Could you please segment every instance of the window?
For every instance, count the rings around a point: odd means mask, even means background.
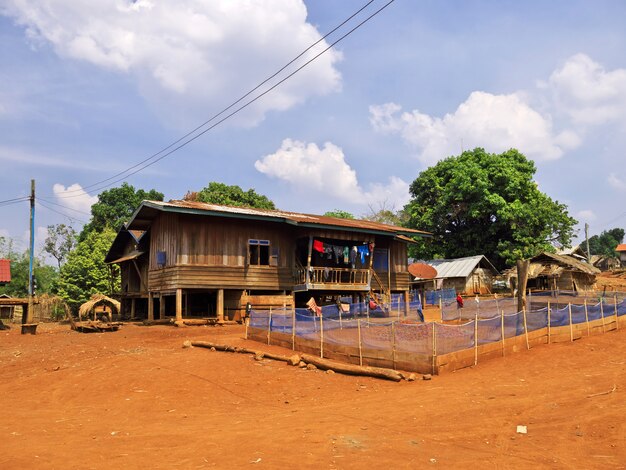
[[[248,243],[249,265],[270,265],[270,240],[265,240],[249,239]]]

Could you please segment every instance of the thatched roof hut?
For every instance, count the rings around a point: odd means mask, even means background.
[[[119,301],[106,296],[102,294],[93,294],[91,299],[80,306],[79,311],[79,318],[87,317],[88,319],[90,313],[94,312],[94,317],[97,307],[102,306],[108,306],[114,311],[119,313],[121,305]]]

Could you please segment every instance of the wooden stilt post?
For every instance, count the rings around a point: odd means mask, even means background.
[[[323,317],[323,313],[321,313],[320,316],[320,357],[323,358],[324,334]]]
[[[588,336],[590,336],[590,326],[589,322],[588,311],[587,301],[585,298],[584,300],[585,319],[586,323]]]
[[[474,337],[474,358],[475,360],[474,365],[477,365],[478,355],[478,313],[476,313],[475,316]]]
[[[604,334],[605,332],[605,322],[603,304],[603,298],[601,298],[600,301],[600,307],[602,322],[602,330]]]
[[[527,350],[530,350],[528,333],[527,324],[526,309],[524,308],[522,312],[523,312],[524,329],[525,335],[526,344],[527,346]]]
[[[569,322],[570,330],[570,339],[573,343],[574,338],[573,337],[573,331],[572,316],[572,312],[571,303],[572,302],[568,303]]]
[[[150,291],[148,294],[148,318],[149,322],[154,320],[154,302],[153,295]]]
[[[176,299],[175,313],[176,321],[182,321],[182,289],[178,288],[177,290],[176,288],[176,294],[175,301]]]
[[[502,352],[503,358],[505,355],[505,339],[504,320],[504,310],[501,310],[501,334],[502,348]]]
[[[359,365],[361,366],[363,365],[362,356],[362,349],[361,328],[361,319],[357,319],[358,340],[359,358]]]
[[[270,345],[271,338],[271,334],[272,316],[272,308],[270,305],[269,310],[268,324],[267,337],[267,344]]]
[[[432,322],[432,337],[433,335],[432,344],[433,348],[432,353],[432,374],[434,375],[436,372],[436,365],[437,351],[436,330],[436,322]]]
[[[552,343],[551,342],[551,308],[550,301],[548,301],[548,309],[547,313],[548,315],[547,319],[548,319],[547,323],[548,335],[548,344]]]

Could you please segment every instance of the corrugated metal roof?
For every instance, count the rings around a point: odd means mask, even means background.
[[[437,270],[437,279],[442,278],[466,278],[471,275],[474,270],[483,260],[493,271],[497,273],[497,271],[484,255],[476,255],[476,256],[454,259],[438,259],[425,261],[425,263],[433,267]]]
[[[381,232],[414,236],[421,236],[430,237],[430,233],[418,230],[379,223],[367,220],[347,219],[277,210],[269,210],[245,207],[225,206],[193,201],[184,201],[176,200],[167,202],[157,201],[143,201],[141,205],[137,210],[128,226],[129,230],[136,229],[132,221],[142,219],[142,210],[153,209],[176,212],[201,213],[212,215],[257,219],[294,224],[304,226],[325,226],[357,231],[366,231]]]
[[[4,284],[8,283],[12,280],[11,279],[10,260],[6,259],[0,259],[0,283]]]

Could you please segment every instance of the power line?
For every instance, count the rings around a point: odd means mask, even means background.
[[[342,27],[369,6],[375,0],[370,0],[345,20],[303,51],[273,74],[228,106],[194,129],[163,149],[138,163],[111,177],[84,187],[84,188],[67,191],[66,194],[72,192],[81,192],[81,194],[57,196],[59,198],[79,197],[87,188],[93,188],[97,191],[111,186],[149,167],[187,145],[228,119],[241,111],[271,91],[304,68],[373,18],[396,0],[391,0],[326,48],[265,91],[258,95],[201,132],[190,138],[195,133],[234,107],[260,88],[269,81],[274,78],[319,43]]]
[[[61,215],[65,217],[72,222],[76,221],[85,224],[89,223],[85,221],[69,215],[48,206],[39,199],[35,202],[39,205],[51,211]]]
[[[23,197],[15,198],[2,201],[0,201],[0,206],[2,206],[14,204],[29,200],[30,198],[29,196],[25,196]]]
[[[73,211],[82,214],[89,216],[91,216],[91,213],[90,213],[76,209],[54,202],[48,198],[40,197],[39,200],[40,201],[43,199],[46,203],[54,205],[60,207],[64,209]]]

